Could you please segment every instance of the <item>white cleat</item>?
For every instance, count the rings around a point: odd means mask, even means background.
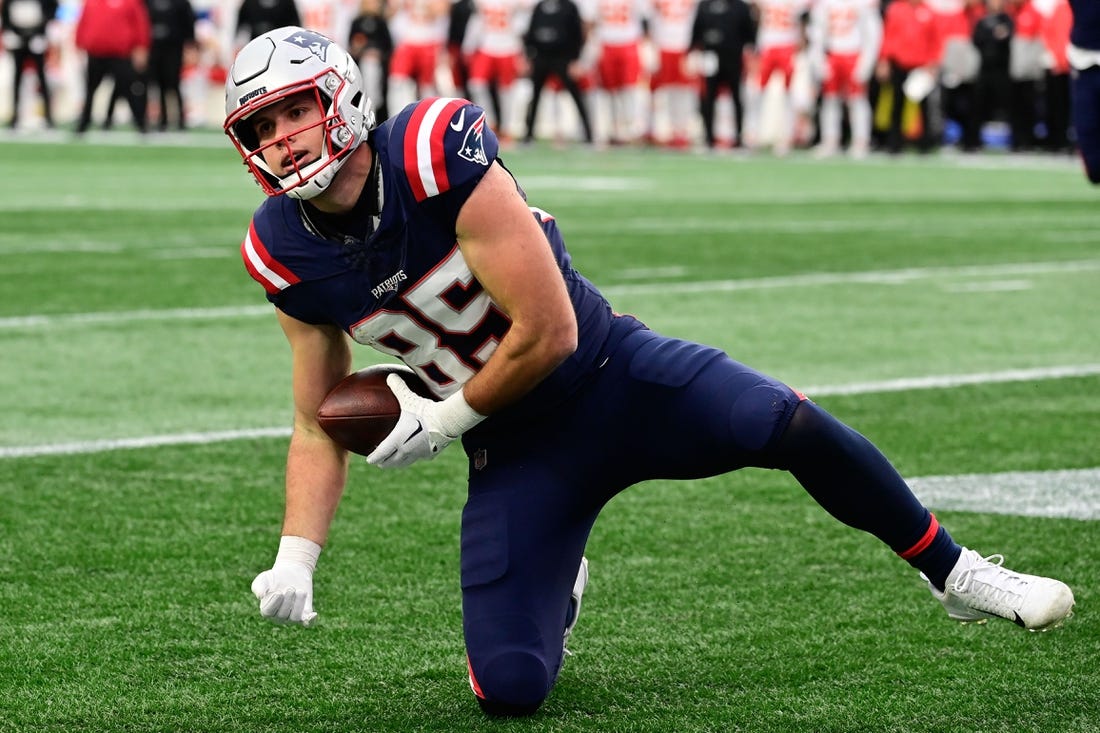
[[[1003,555],[995,554],[984,558],[977,552],[963,548],[962,554],[947,578],[945,590],[941,593],[929,582],[929,588],[933,596],[943,604],[950,618],[965,623],[983,623],[990,618],[1003,618],[1031,631],[1044,631],[1059,626],[1072,614],[1075,600],[1071,589],[1065,584],[1055,579],[1015,572],[1003,567]]]
[[[869,143],[864,140],[862,141],[853,141],[849,148],[848,155],[855,160],[863,160],[867,158],[869,154]]]
[[[563,649],[566,654],[571,654],[566,645],[579,617],[583,594],[589,579],[587,558],[582,557],[571,595],[569,615],[563,635]]]

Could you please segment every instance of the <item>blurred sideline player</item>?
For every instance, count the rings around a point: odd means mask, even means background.
[[[857,158],[865,157],[869,151],[872,128],[872,116],[867,85],[877,60],[882,38],[882,26],[878,0],[817,0],[811,11],[809,29],[811,62],[821,80],[820,141],[816,153],[820,158],[836,154],[841,143],[842,101],[847,105],[850,134],[850,154]]]
[[[1002,617],[1036,630],[1060,624],[1073,610],[1073,592],[1062,582],[1007,570],[1000,558],[960,548],[874,445],[796,391],[711,347],[654,333],[633,317],[616,314],[594,285],[575,270],[554,216],[533,206],[498,157],[498,142],[480,107],[458,98],[424,98],[376,127],[354,60],[329,39],[301,28],[283,28],[252,41],[235,59],[226,83],[226,132],[269,198],[255,211],[241,250],[248,272],[263,286],[289,343],[295,418],[286,461],[284,522],[275,563],[252,582],[261,615],[276,621],[314,625],[313,575],[348,478],[348,454],[319,428],[315,412],[325,396],[352,368],[351,340],[405,362],[375,367],[383,372],[414,371],[438,399],[418,398],[395,372],[386,380],[402,405],[398,424],[366,461],[393,470],[435,457],[459,439],[467,457],[467,501],[462,511],[459,570],[469,683],[481,708],[492,716],[520,716],[535,713],[556,683],[589,577],[584,551],[594,522],[605,504],[626,488],[652,478],[700,478],[755,465],[789,471],[821,505],[842,522],[871,533],[926,577],[931,594],[960,622]]]
[[[475,8],[474,0],[450,0],[447,37],[447,54],[452,83],[456,94],[468,98],[472,97],[468,87],[469,75],[469,58],[463,47]]]
[[[14,74],[11,87],[12,100],[11,117],[7,125],[11,130],[19,126],[22,78],[27,66],[32,66],[36,75],[38,92],[41,97],[44,122],[51,129],[54,125],[52,110],[52,95],[46,71],[47,64],[46,56],[49,49],[50,27],[53,23],[58,9],[58,0],[1,0],[0,10],[0,48],[10,51]]]
[[[573,0],[539,0],[532,9],[528,27],[522,38],[529,64],[532,94],[526,115],[524,143],[534,142],[538,111],[544,92],[548,86],[555,113],[553,117],[558,124],[554,134],[565,141],[560,122],[561,118],[560,99],[561,90],[565,90],[573,100],[585,143],[592,144],[594,139],[587,101],[578,79],[580,75],[579,60],[585,40],[585,27],[579,9]]]
[[[900,154],[908,137],[903,127],[904,112],[907,98],[906,83],[914,73],[929,80],[929,86],[933,86],[942,49],[936,18],[923,0],[893,0],[886,7],[883,28],[883,39],[875,74],[881,83],[888,84],[892,97],[890,105],[890,126],[887,135],[887,149],[890,154]],[[917,146],[922,154],[931,151],[934,145],[931,127],[930,102],[931,90],[927,90],[916,102],[920,112]]]
[[[699,97],[699,79],[688,63],[688,52],[691,42],[692,28],[698,0],[653,0],[653,6],[648,25],[649,38],[657,54],[656,65],[650,79],[650,113],[646,118],[650,127],[648,135],[652,141],[678,149],[685,149],[691,146],[691,125]],[[667,138],[658,140],[661,115],[666,120]]]
[[[640,45],[643,35],[644,0],[579,0],[582,18],[593,18],[594,27],[586,43],[595,47],[596,85],[608,101],[608,140],[612,145],[636,143],[641,133],[638,123],[642,114],[641,66]],[[588,54],[593,52],[586,47],[582,57]]]
[[[505,139],[509,138],[514,115],[515,84],[518,74],[526,72],[526,60],[523,54],[522,35],[530,10],[524,6],[525,0],[474,0],[475,11],[471,18],[466,40],[472,48],[470,56],[468,85],[474,102],[488,112],[487,122]],[[500,118],[492,113],[493,107],[491,87],[496,89]]]
[[[933,65],[938,68],[937,77],[938,85],[930,94],[931,101],[941,109],[944,117],[955,120],[963,124],[969,119],[978,104],[976,84],[981,62],[979,54],[972,41],[972,32],[974,25],[985,13],[986,0],[923,0],[925,6],[931,11],[938,40],[938,55],[933,61]]]
[[[389,29],[384,0],[360,0],[358,14],[353,18],[349,31],[349,52],[357,60],[362,78],[365,92],[376,103],[380,114],[384,114],[388,109],[387,103],[389,66],[393,50],[393,44]]]
[[[731,147],[741,147],[745,132],[745,115],[743,107],[743,82],[746,56],[751,55],[756,35],[756,22],[752,9],[744,0],[699,0],[692,30],[692,52],[702,75],[704,85],[700,107],[706,145],[711,150],[720,145],[715,128],[716,101],[720,90],[725,87],[730,95],[733,108],[733,138],[728,142]]]
[[[1027,0],[1027,6],[1039,16],[1039,29],[1045,48],[1043,77],[1040,83],[1043,119],[1047,134],[1042,146],[1049,152],[1068,152],[1073,150],[1069,139],[1070,117],[1070,86],[1071,68],[1067,56],[1070,43],[1070,35],[1073,23],[1073,14],[1068,0]]]
[[[810,0],[756,0],[758,16],[756,75],[750,75],[746,89],[750,136],[749,147],[760,147],[764,137],[770,138],[776,155],[786,155],[793,145],[796,125],[796,115],[792,84],[795,68],[795,58],[804,42],[803,20],[810,8]],[[762,131],[764,95],[774,74],[779,74],[783,85],[781,96],[780,115],[776,128],[766,134]]]
[[[1073,16],[1073,25],[1070,36],[1069,59],[1071,66],[1077,71],[1072,78],[1072,117],[1087,178],[1092,184],[1100,184],[1100,4],[1095,0],[1070,0]]]
[[[1032,149],[1036,145],[1035,131],[1040,98],[1039,89],[1047,69],[1055,67],[1056,61],[1048,54],[1042,32],[1044,19],[1030,0],[1009,0],[1005,8],[1012,20],[1014,28],[1010,39],[1009,61],[1011,121],[1012,125],[1012,150]]]
[[[393,0],[389,22],[389,29],[394,45],[389,72],[389,110],[399,110],[420,96],[428,96],[437,93],[436,73],[441,60],[440,55],[446,44],[450,14],[449,0]]]

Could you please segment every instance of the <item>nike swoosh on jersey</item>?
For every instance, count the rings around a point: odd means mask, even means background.
[[[464,107],[460,112],[459,118],[457,122],[451,122],[450,127],[457,132],[461,132],[464,128],[465,116],[466,109]]]

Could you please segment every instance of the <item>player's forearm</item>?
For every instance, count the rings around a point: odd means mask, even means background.
[[[464,388],[464,395],[471,408],[483,415],[489,415],[521,399],[551,373],[577,349],[577,331],[575,321],[570,320],[530,331],[521,324],[515,323],[485,366]]]
[[[323,546],[346,483],[348,454],[325,437],[308,430],[296,428],[288,452],[286,475],[286,503],[282,535],[304,537]]]

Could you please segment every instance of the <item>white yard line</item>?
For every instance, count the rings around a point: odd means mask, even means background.
[[[1083,364],[1079,365],[1067,365],[964,374],[915,377],[834,385],[799,387],[800,391],[811,397],[855,395],[928,389],[943,389],[971,385],[991,384],[1026,381],[1035,381],[1100,375],[1100,364]]]
[[[1007,263],[976,266],[935,267],[853,272],[811,273],[799,275],[710,281],[645,283],[613,285],[600,287],[609,296],[620,295],[675,294],[753,290],[815,286],[861,284],[893,285],[921,281],[960,278],[1020,276],[1100,271],[1100,259],[1075,261]]]
[[[135,449],[181,445],[199,445],[247,439],[289,437],[291,431],[290,426],[280,427],[208,432],[199,432],[114,439],[74,442],[28,446],[0,447],[0,458],[15,458],[54,455],[70,455],[96,453],[127,449]]]
[[[896,391],[950,388],[967,385],[1001,383],[1019,381],[1034,381],[1100,375],[1100,364],[1092,364],[987,372],[974,374],[919,377],[838,385],[813,386],[802,390],[811,397],[842,395],[854,395]],[[270,427],[225,431],[187,433],[22,446],[0,446],[0,459],[56,455],[86,454],[125,449],[191,444],[205,444],[245,439],[287,437],[290,433],[289,427]]]
[[[207,308],[148,309],[129,311],[104,311],[50,315],[40,314],[0,318],[0,330],[11,330],[47,327],[62,327],[74,325],[101,324],[115,324],[140,321],[213,320],[273,315],[272,305],[251,305]]]
[[[923,503],[935,510],[968,511],[1009,515],[1086,520],[1100,520],[1100,468],[1085,469],[950,475],[916,477],[908,479],[910,486]],[[96,441],[15,448],[0,448],[0,458],[26,457],[86,453],[187,444],[202,444],[234,440],[264,438],[284,438],[290,435],[290,428],[262,429],[182,434],[129,439]]]
[[[609,296],[658,294],[662,295],[858,284],[904,284],[916,281],[962,278],[1019,276],[1100,271],[1100,258],[1075,261],[1031,262],[970,266],[913,268],[857,272],[809,273],[800,275],[692,282],[657,282],[611,285],[600,288]],[[0,317],[0,330],[69,326],[75,324],[113,324],[140,321],[155,321],[228,319],[271,315],[273,309],[267,305],[249,305],[206,308],[145,309],[130,311],[107,311],[63,314],[31,314],[20,316]]]
[[[934,476],[911,478],[909,482],[914,492],[924,504],[935,509],[1029,516],[1093,520],[1100,519],[1100,468],[1087,469]]]

